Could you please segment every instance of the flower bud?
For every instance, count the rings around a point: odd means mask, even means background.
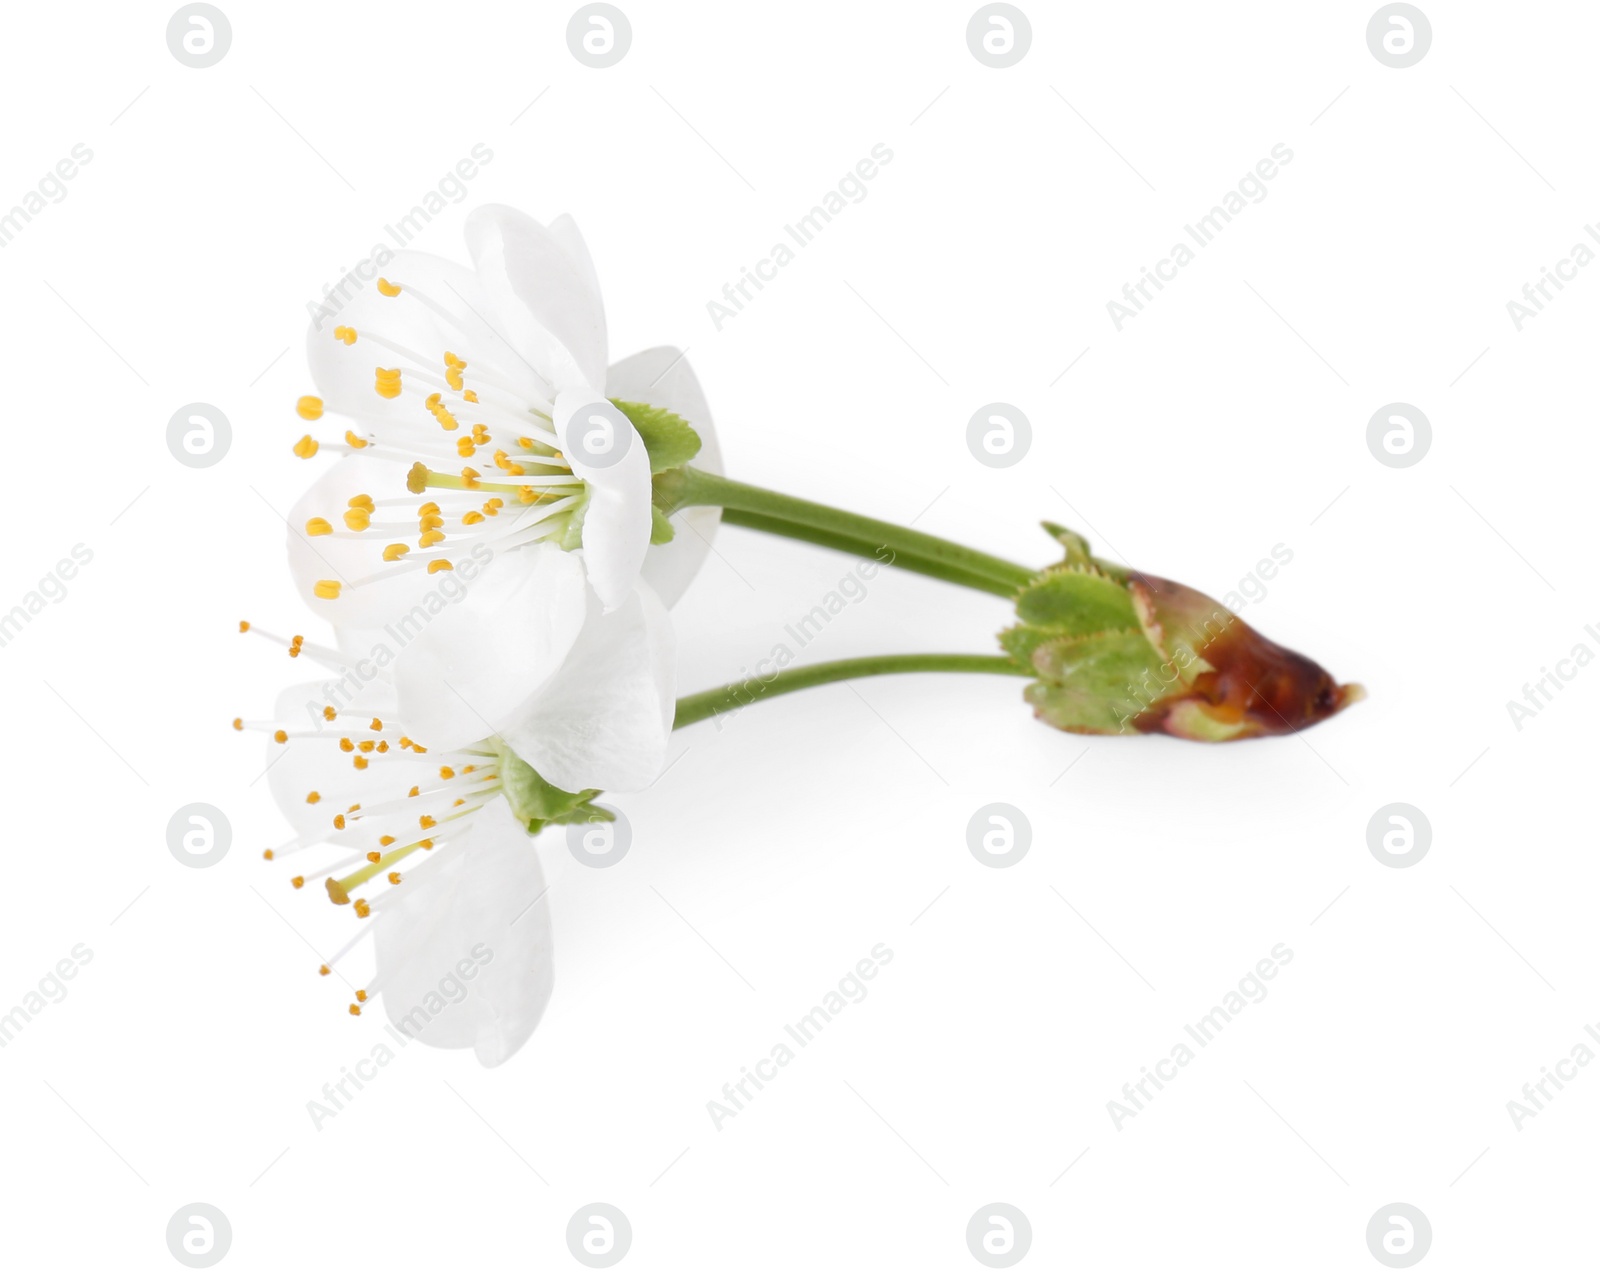
[[[1000,633],[1002,647],[1039,677],[1024,693],[1039,719],[1065,731],[1088,734],[1163,733],[1196,741],[1223,741],[1290,733],[1321,722],[1365,695],[1359,684],[1341,686],[1318,664],[1263,637],[1221,603],[1190,587],[1092,558],[1087,542],[1074,532],[1046,523],[1045,528],[1066,548],[1065,560],[1035,576],[1016,597],[1018,624]]]

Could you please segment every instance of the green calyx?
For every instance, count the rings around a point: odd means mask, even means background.
[[[498,738],[491,742],[498,754],[500,776],[503,792],[514,814],[530,835],[536,835],[549,824],[572,824],[614,820],[614,814],[591,802],[602,793],[597,789],[575,793],[562,790],[543,778]]]
[[[1038,676],[1023,694],[1041,720],[1065,731],[1098,734],[1135,732],[1131,722],[1148,704],[1148,692],[1141,696],[1135,688],[1159,676],[1165,657],[1146,632],[1124,571],[1095,560],[1081,535],[1046,522],[1044,527],[1065,548],[1065,560],[1040,572],[1016,594],[1017,624],[999,633],[1000,644],[1015,660]]]

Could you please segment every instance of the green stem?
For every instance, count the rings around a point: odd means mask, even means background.
[[[669,512],[688,506],[719,506],[728,522],[885,561],[898,567],[1009,598],[1034,577],[1034,570],[929,534],[753,486],[686,466],[676,471],[670,487],[657,487],[670,501]]]
[[[999,581],[944,562],[911,555],[882,543],[873,543],[829,530],[741,510],[724,508],[722,520],[727,523],[815,544],[849,554],[861,556],[958,585],[1011,598],[1018,589],[1008,582]]]
[[[843,680],[890,674],[925,672],[969,672],[1013,675],[1031,678],[1032,674],[1005,655],[947,654],[908,654],[861,657],[784,669],[765,679],[756,675],[745,681],[681,697],[676,703],[675,730],[770,697]]]

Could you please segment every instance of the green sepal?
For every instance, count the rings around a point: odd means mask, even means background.
[[[1030,660],[1042,678],[1027,687],[1024,695],[1041,719],[1059,729],[1084,733],[1115,733],[1132,731],[1128,722],[1148,705],[1139,696],[1139,686],[1160,670],[1160,658],[1139,631],[1109,631],[1091,634],[1062,637],[1037,644]]]
[[[653,503],[651,508],[652,518],[652,525],[650,542],[653,546],[671,542],[675,536],[675,530],[666,514],[660,507]]]
[[[652,474],[684,466],[694,459],[701,449],[701,439],[692,426],[673,412],[647,404],[611,399],[612,403],[629,419],[643,440],[650,458]]]
[[[1058,635],[1078,635],[1110,630],[1139,631],[1140,624],[1132,599],[1124,586],[1100,573],[1091,565],[1072,565],[1052,568],[1035,577],[1017,596],[1016,614],[1023,624],[1046,628]]]
[[[566,812],[549,818],[542,824],[586,824],[600,822],[612,822],[616,820],[616,813],[588,800]],[[538,828],[530,828],[530,833],[537,833]],[[594,796],[601,792],[595,791]]]
[[[565,791],[548,782],[500,740],[494,739],[492,743],[498,753],[502,789],[514,814],[530,835],[535,835],[547,825],[614,820],[614,815],[591,803],[601,792],[597,789],[574,793]]]

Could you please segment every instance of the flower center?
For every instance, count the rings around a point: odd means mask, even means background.
[[[454,558],[484,542],[495,552],[551,539],[571,548],[588,490],[559,449],[551,417],[553,393],[544,379],[525,365],[513,371],[489,352],[475,353],[471,363],[446,347],[423,353],[370,331],[339,325],[331,336],[355,358],[379,358],[373,370],[376,397],[401,403],[403,410],[358,419],[339,442],[321,442],[307,433],[294,446],[295,455],[309,459],[323,449],[345,453],[361,452],[395,461],[410,496],[432,496],[422,501],[387,492],[353,494],[343,508],[331,507],[304,522],[306,536],[358,540],[371,546],[373,572],[352,581],[319,580],[313,590],[321,599],[337,599],[345,587],[360,587],[420,568],[432,573],[455,569]],[[416,304],[465,337],[472,330],[466,319],[411,285],[378,279],[378,292],[400,304]],[[309,422],[322,418],[323,400],[309,395],[299,398],[296,413]]]

